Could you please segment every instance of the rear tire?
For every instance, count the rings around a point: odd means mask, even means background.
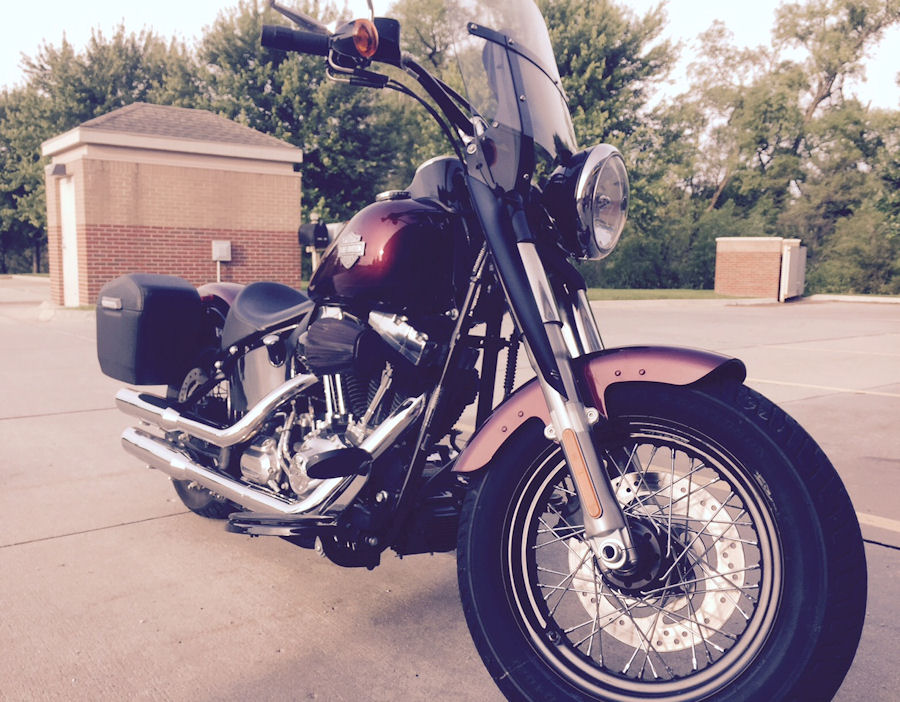
[[[608,398],[613,434],[603,453],[622,507],[657,567],[627,581],[602,574],[582,537],[580,509],[560,447],[545,440],[539,423],[527,424],[472,481],[461,515],[458,549],[458,574],[463,607],[476,647],[499,687],[510,700],[643,700],[731,702],[832,699],[852,662],[863,624],[866,596],[865,555],[856,516],[845,490],[826,456],[794,420],[755,391],[736,385],[702,390],[641,383],[611,387]]]
[[[173,480],[173,486],[178,496],[187,508],[194,513],[209,519],[227,519],[229,515],[241,510],[240,508],[227,501],[220,499],[208,490],[189,481]]]
[[[215,351],[218,346],[228,306],[221,300],[215,298],[210,302],[204,302],[201,311],[200,335],[205,341],[206,351],[200,354],[197,367],[190,370],[178,386],[168,386],[166,398],[182,403],[187,401],[193,391],[208,379],[209,373],[206,369],[210,368]],[[227,519],[230,514],[240,511],[240,507],[215,495],[210,491],[192,482],[172,479],[173,485],[178,496],[187,508],[194,513],[209,519]],[[227,402],[211,393],[194,404],[193,411],[198,415],[216,422],[227,421]],[[189,439],[188,451],[199,457],[204,455],[202,448],[209,447],[198,439]],[[190,441],[200,445],[191,450]]]

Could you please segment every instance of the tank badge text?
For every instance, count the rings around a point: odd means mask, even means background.
[[[349,232],[342,237],[338,247],[338,253],[339,259],[345,268],[350,269],[365,253],[365,249],[366,245],[359,234],[354,232]]]

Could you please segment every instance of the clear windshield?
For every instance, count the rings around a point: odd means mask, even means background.
[[[573,128],[548,32],[541,13],[532,0],[445,0],[452,8],[448,14],[458,26],[454,48],[467,97],[474,108],[491,128],[505,133],[508,137],[497,139],[501,160],[512,156],[520,168],[523,161],[533,164],[546,156],[551,161],[563,160],[577,150]],[[544,153],[528,154],[532,140]]]

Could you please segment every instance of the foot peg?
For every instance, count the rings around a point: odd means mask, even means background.
[[[298,515],[285,515],[250,512],[238,512],[230,515],[226,530],[230,532],[255,536],[310,537],[312,543],[321,530],[335,527],[336,523],[334,518],[315,515],[302,514]]]
[[[318,479],[324,479],[364,474],[373,457],[368,452],[360,448],[354,447],[348,447],[319,452],[309,458],[306,462],[305,471],[309,478]]]

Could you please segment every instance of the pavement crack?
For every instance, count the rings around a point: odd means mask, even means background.
[[[35,414],[22,415],[7,417],[0,417],[0,421],[5,421],[26,419],[39,418],[44,418],[58,416],[74,415],[108,411],[116,411],[117,407],[105,407],[101,408],[96,408],[77,410],[73,410]]]
[[[863,541],[868,544],[885,548],[892,550],[900,551],[900,546],[898,546],[879,541],[878,541],[872,539],[864,538]]]
[[[142,519],[77,531],[45,537],[0,545],[0,550],[20,546],[52,541],[75,536],[105,531],[127,526],[162,520],[185,515],[191,513],[186,510],[179,512]]]

